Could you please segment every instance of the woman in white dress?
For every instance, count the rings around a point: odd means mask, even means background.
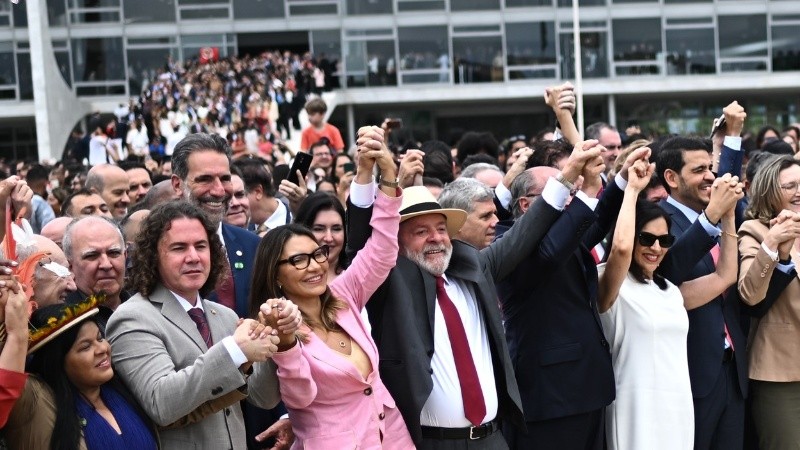
[[[715,273],[682,284],[680,289],[655,272],[675,238],[670,232],[670,216],[658,206],[645,200],[637,201],[640,192],[646,188],[655,167],[644,160],[639,160],[631,167],[622,205],[615,229],[608,262],[598,268],[600,273],[598,306],[605,335],[610,344],[616,384],[616,399],[606,410],[606,432],[609,450],[623,449],[676,450],[692,448],[694,431],[693,405],[688,366],[686,341],[689,325],[686,309],[696,308],[703,303],[700,291],[714,285],[735,282],[737,241],[733,239],[735,228],[733,209],[722,220],[723,235],[719,263]]]

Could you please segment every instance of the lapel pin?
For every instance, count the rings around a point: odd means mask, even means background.
[[[237,256],[242,256],[243,254],[241,250],[236,250],[236,252],[235,252]]]
[[[214,315],[218,314],[217,313],[215,309],[211,309],[211,313]]]
[[[235,268],[238,269],[242,269],[244,268],[244,264],[241,262],[235,262],[234,265]]]

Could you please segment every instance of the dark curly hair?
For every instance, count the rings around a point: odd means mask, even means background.
[[[227,272],[226,261],[227,256],[224,251],[215,226],[204,212],[198,207],[183,200],[175,200],[156,206],[142,223],[140,232],[135,241],[135,248],[132,258],[132,271],[129,281],[129,288],[145,296],[149,296],[161,281],[158,266],[155,262],[159,261],[158,244],[164,233],[170,229],[172,221],[180,218],[195,219],[201,223],[208,236],[211,254],[210,260],[211,264],[209,276],[206,282],[200,289],[199,294],[204,297],[212,292]]]
[[[294,236],[305,236],[318,243],[311,230],[304,225],[293,223],[291,224],[283,225],[269,231],[261,240],[257,249],[252,274],[249,303],[250,307],[250,317],[256,318],[264,299],[279,298],[284,295],[278,282],[279,263],[285,244]],[[328,286],[324,294],[320,296],[321,306],[321,323],[315,318],[310,318],[304,312],[302,316],[304,322],[311,326],[321,326],[328,331],[339,329],[336,320],[337,311],[347,308],[345,303],[334,296]],[[298,335],[305,342],[306,336]]]

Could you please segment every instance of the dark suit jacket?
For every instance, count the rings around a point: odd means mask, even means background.
[[[250,312],[248,302],[253,263],[260,238],[254,233],[238,227],[222,223],[222,233],[229,263],[234,279],[236,306],[235,310],[239,317],[248,317]],[[219,299],[214,291],[207,297],[216,303]]]
[[[605,339],[597,310],[598,275],[594,260],[589,250],[609,232],[621,205],[624,192],[612,181],[607,187],[595,212],[579,199],[575,198],[547,234],[538,250],[521,262],[511,276],[498,286],[508,345],[516,375],[527,421],[537,421],[596,411],[611,403],[615,396],[615,383],[608,343]]]
[[[378,347],[380,356],[379,367],[381,378],[389,390],[402,414],[413,440],[418,444],[422,441],[420,413],[433,387],[431,361],[434,350],[433,335],[436,294],[434,277],[405,257],[399,257],[395,268],[367,304],[373,337]],[[525,256],[533,252],[560,213],[539,198],[531,207],[529,212],[502,238],[480,251],[462,241],[453,241],[453,254],[446,275],[462,280],[479,305],[487,328],[498,395],[498,418],[512,421],[519,426],[524,426],[521,403],[503,332],[494,283],[504,280]],[[348,230],[348,238],[352,248],[362,248],[365,237]],[[349,218],[355,211],[348,211]]]
[[[746,338],[740,327],[740,308],[735,288],[702,306],[688,311],[690,325],[687,339],[689,368],[693,397],[702,399],[710,393],[723,366],[722,362],[723,354],[724,326],[726,322],[737,355],[735,359],[740,391],[746,397],[748,376],[746,352]],[[672,222],[670,232],[678,238],[666,255],[658,269],[659,273],[676,285],[715,272],[715,267],[710,251],[716,242],[703,228],[698,220],[691,224],[681,210],[663,200],[659,205],[670,215]]]

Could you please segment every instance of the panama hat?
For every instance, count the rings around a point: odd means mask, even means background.
[[[442,208],[426,186],[414,186],[403,189],[402,200],[400,208],[401,222],[405,221],[414,217],[430,214],[440,214],[445,216],[448,234],[452,237],[458,233],[465,221],[467,217],[466,211],[459,209]]]

